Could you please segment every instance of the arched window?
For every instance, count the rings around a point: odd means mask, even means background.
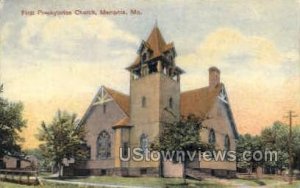
[[[171,96],[169,99],[169,108],[171,108],[172,110],[173,106],[173,98]]]
[[[144,95],[142,98],[142,106],[143,108],[146,107],[146,97]]]
[[[209,144],[215,144],[216,142],[215,132],[214,129],[211,129],[209,133],[209,137],[208,140]]]
[[[148,148],[148,142],[149,144],[148,139],[147,135],[146,135],[143,133],[140,137],[140,148],[141,148],[143,153],[145,153],[145,152]]]
[[[106,159],[110,157],[111,157],[111,142],[109,133],[106,131],[102,131],[99,135],[97,141],[97,148],[98,146],[97,157],[99,159]]]
[[[230,139],[228,135],[226,135],[224,141],[224,150],[229,151],[230,149]]]

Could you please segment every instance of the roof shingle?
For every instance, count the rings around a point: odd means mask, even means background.
[[[124,112],[129,116],[130,112],[129,105],[129,96],[124,94],[120,92],[104,86],[104,87],[106,90],[111,96]]]
[[[204,118],[212,107],[216,100],[218,95],[219,94],[223,84],[219,84],[216,88],[212,88],[206,87],[188,91],[181,93],[180,105],[181,109],[180,110],[182,115],[186,116],[190,114],[193,114],[201,118]]]

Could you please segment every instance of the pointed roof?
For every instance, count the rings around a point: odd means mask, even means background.
[[[97,92],[91,103],[83,116],[79,123],[79,126],[85,123],[85,122],[92,112],[99,97],[103,92],[103,91],[107,92],[109,96],[112,100],[116,102],[123,112],[129,117],[129,111],[130,113],[129,104],[129,96],[120,92],[109,88],[105,86],[101,86],[99,90]],[[112,101],[110,100],[105,100],[108,101]]]
[[[217,100],[222,100],[222,98],[220,98],[220,93],[225,92],[226,99],[227,97],[224,84],[220,83],[222,84],[219,84],[214,88],[205,87],[181,93],[180,102],[180,110],[182,115],[186,116],[190,114],[193,114],[201,118],[207,118],[207,115]],[[227,115],[229,119],[231,128],[236,139],[238,138],[238,134],[236,126],[230,106],[228,102],[224,103],[224,104],[227,110]]]
[[[158,27],[155,25],[148,38],[146,42],[147,42],[152,50],[153,50],[154,56],[159,56],[164,50],[165,45],[166,47],[166,43]]]
[[[150,49],[153,52],[150,58],[151,59],[158,57],[164,53],[165,52],[173,48],[174,48],[174,46],[173,42],[167,44],[164,39],[161,33],[159,28],[158,27],[156,23],[150,34],[147,40],[142,43],[142,45],[145,45],[150,48]],[[140,58],[138,55],[133,64],[130,65],[127,69],[133,68],[133,67],[137,66],[140,62]]]
[[[193,90],[188,91],[181,93],[180,104],[181,110],[181,114],[185,116],[190,115],[188,114],[193,114],[199,117],[204,118],[205,118],[207,114],[217,99],[222,87],[222,83],[216,86],[218,87],[213,88],[205,87]]]
[[[106,90],[116,102],[120,107],[126,114],[127,115],[129,115],[130,110],[129,107],[129,96],[118,91],[112,89],[105,86],[103,86]]]

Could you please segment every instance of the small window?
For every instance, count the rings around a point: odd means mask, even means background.
[[[140,168],[140,174],[142,175],[146,175],[147,173],[147,169],[146,168],[142,168],[141,170]]]
[[[19,169],[21,168],[21,161],[19,160],[17,160],[16,168]]]
[[[123,144],[123,148],[122,153],[123,158],[127,158],[128,156],[128,142],[124,142]]]
[[[215,170],[212,169],[211,171],[211,175],[214,176],[215,176]]]
[[[147,59],[147,54],[145,52],[142,56],[142,62],[145,62]]]
[[[107,175],[107,173],[106,169],[101,169],[101,175]]]
[[[148,136],[147,135],[143,133],[140,137],[140,148],[142,149],[142,153],[143,153],[147,152],[145,151],[148,150],[149,141],[148,140]]]
[[[225,136],[224,145],[224,150],[229,151],[230,149],[230,139],[228,135]]]
[[[106,112],[106,108],[107,108],[106,104],[103,104],[103,111],[104,115]]]
[[[169,108],[171,108],[172,110],[173,106],[173,98],[171,98],[173,97],[169,98]]]
[[[146,97],[143,96],[142,99],[142,107],[145,108],[146,106]]]
[[[209,144],[215,144],[216,142],[215,132],[214,129],[211,129],[209,133],[209,139],[208,140]]]

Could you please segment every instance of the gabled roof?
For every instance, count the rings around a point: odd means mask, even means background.
[[[217,100],[221,100],[223,99],[219,97],[220,92],[225,92],[225,94],[227,99],[227,95],[223,83],[219,84],[214,88],[205,87],[181,93],[180,106],[181,115],[188,116],[186,115],[193,114],[201,118],[206,119],[209,112],[210,111]],[[238,134],[232,112],[229,104],[230,103],[222,101],[226,109],[227,114],[226,114],[228,118],[234,135],[236,139],[238,138]]]
[[[150,48],[151,51],[153,52],[150,58],[151,59],[161,56],[163,53],[175,47],[173,43],[169,43],[167,44],[164,39],[157,25],[155,25],[150,34],[147,40],[148,41],[143,41],[142,45],[145,45]],[[127,69],[133,68],[133,67],[137,66],[140,62],[140,58],[138,55],[133,64],[130,65]]]
[[[129,103],[129,96],[120,92],[109,88],[105,86],[103,86],[106,90],[116,102],[120,107],[126,114],[128,117],[130,112]]]
[[[201,118],[205,118],[207,114],[217,99],[217,97],[221,90],[222,86],[220,83],[216,88],[212,88],[206,87],[188,91],[181,93],[180,105],[181,109],[181,114],[185,116],[190,115],[188,114],[193,114]]]
[[[98,98],[99,95],[104,91],[108,93],[110,98],[117,103],[123,112],[129,117],[129,111],[130,113],[129,106],[129,96],[120,92],[109,88],[102,85],[96,94],[88,108],[80,121],[78,125],[80,126],[80,125],[84,124],[87,119],[95,106],[94,104],[97,102]]]

